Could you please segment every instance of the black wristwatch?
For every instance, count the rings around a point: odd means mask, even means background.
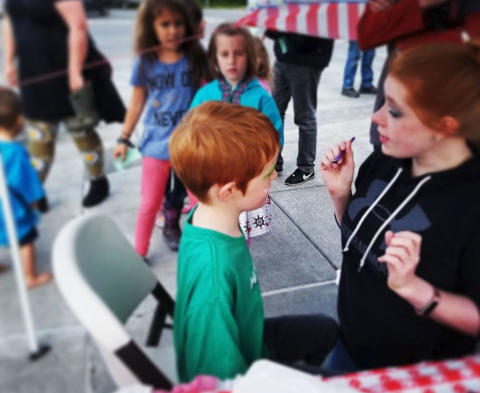
[[[419,309],[415,309],[416,313],[421,316],[427,316],[436,308],[439,303],[441,296],[441,294],[438,288],[434,287],[433,288],[433,294],[431,298],[426,304],[425,306]]]
[[[123,137],[117,139],[117,143],[122,144],[124,144],[131,148],[135,147],[134,146],[134,145],[129,139],[125,138],[121,138]]]

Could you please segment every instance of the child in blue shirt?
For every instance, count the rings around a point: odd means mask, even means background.
[[[217,27],[212,36],[208,49],[209,67],[215,79],[200,89],[192,101],[191,109],[210,100],[221,101],[251,107],[261,112],[268,117],[272,124],[279,134],[280,146],[283,146],[283,123],[274,100],[270,95],[261,85],[256,77],[257,73],[257,55],[253,36],[244,27],[237,27],[227,22]],[[252,211],[243,212],[240,216],[240,223],[249,244],[251,238],[265,233],[270,230],[271,220],[271,204],[269,195],[266,195],[265,204],[261,207]]]
[[[47,273],[36,274],[34,240],[39,236],[36,227],[38,221],[38,216],[34,209],[35,203],[44,196],[44,191],[37,174],[30,162],[29,156],[25,147],[14,141],[16,137],[21,130],[23,125],[20,100],[14,92],[6,88],[0,88],[0,151],[6,176],[7,186],[20,249],[20,255],[24,265],[24,271],[28,288],[32,288],[46,283],[52,279],[51,275]],[[9,241],[5,221],[3,207],[0,210],[0,245],[9,246]]]

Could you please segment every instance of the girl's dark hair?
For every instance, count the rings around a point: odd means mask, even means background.
[[[192,76],[192,83],[195,89],[198,89],[207,77],[207,61],[205,52],[195,35],[197,29],[184,2],[180,0],[146,0],[141,6],[136,20],[135,43],[134,47],[135,51],[142,59],[153,61],[157,60],[157,55],[160,44],[155,33],[154,26],[155,19],[166,9],[181,16],[185,26],[185,39],[180,48],[187,58]]]
[[[191,18],[194,25],[194,27],[196,30],[198,26],[202,21],[204,16],[203,15],[203,11],[201,7],[196,0],[182,0],[182,1],[188,12]]]
[[[18,95],[12,90],[8,88],[4,87],[0,87],[0,127],[4,128],[7,131],[16,131],[16,127],[19,119],[22,113],[22,107],[20,99]]]
[[[208,62],[210,74],[210,79],[217,79],[223,77],[218,66],[216,58],[217,54],[217,37],[220,35],[234,36],[239,35],[244,38],[246,53],[247,51],[247,68],[244,79],[247,80],[253,79],[257,75],[256,68],[256,56],[254,40],[250,32],[245,28],[228,23],[223,23],[216,28],[213,33],[210,40],[208,50]]]

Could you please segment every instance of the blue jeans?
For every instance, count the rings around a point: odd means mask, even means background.
[[[345,66],[344,73],[343,88],[347,89],[353,87],[358,63],[362,56],[361,67],[361,87],[367,88],[373,86],[373,75],[372,64],[375,54],[375,49],[361,52],[359,47],[357,41],[350,41],[349,45],[347,61]]]
[[[328,375],[337,375],[359,371],[361,370],[361,366],[357,365],[348,353],[345,347],[341,338],[339,338],[336,343],[333,349],[330,353],[325,361],[323,368]]]

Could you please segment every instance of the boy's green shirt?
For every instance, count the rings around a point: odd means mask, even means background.
[[[181,240],[178,259],[177,292],[174,317],[174,340],[178,375],[181,382],[189,381],[199,374],[213,375],[221,379],[231,378],[240,373],[244,373],[253,362],[261,357],[264,352],[263,345],[263,326],[264,322],[262,298],[256,272],[244,237],[231,237],[215,231],[193,226],[191,222],[195,209],[192,210],[186,221]]]

